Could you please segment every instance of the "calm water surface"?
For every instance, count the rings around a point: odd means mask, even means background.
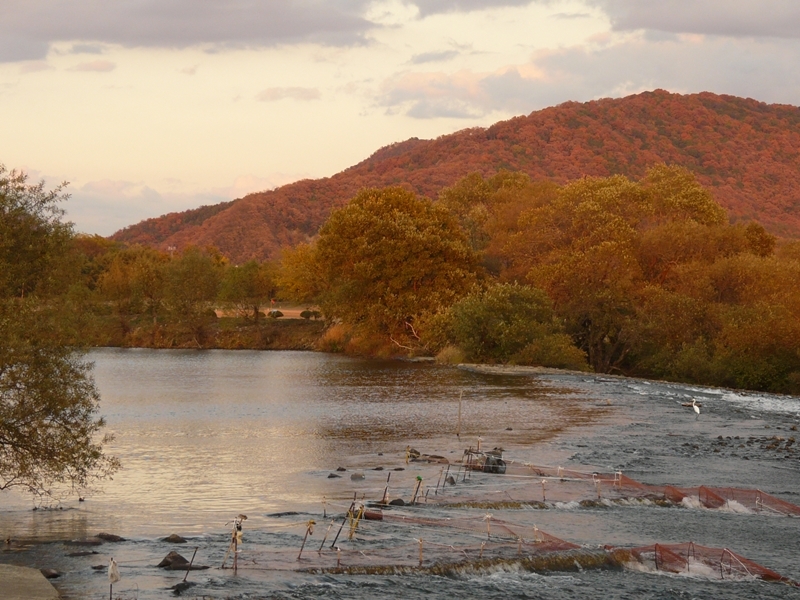
[[[369,499],[381,498],[391,468],[391,495],[409,498],[419,474],[428,486],[440,473],[440,466],[405,464],[406,445],[455,460],[481,437],[485,446],[503,446],[509,459],[590,470],[622,470],[631,477],[654,484],[756,487],[800,505],[800,462],[796,455],[718,445],[718,437],[791,436],[800,419],[799,399],[585,375],[515,376],[477,373],[459,369],[393,361],[367,361],[317,353],[289,352],[105,350],[91,352],[108,428],[116,437],[109,450],[123,461],[124,470],[81,503],[69,499],[60,510],[33,510],[30,498],[9,493],[1,497],[0,533],[21,542],[0,554],[0,561],[58,568],[66,573],[57,584],[68,598],[108,598],[106,575],[90,569],[114,555],[122,566],[123,579],[114,589],[120,598],[162,598],[184,576],[152,568],[172,547],[159,540],[173,531],[191,539],[187,546],[176,548],[188,558],[198,546],[197,562],[215,567],[189,576],[197,585],[185,593],[188,597],[233,598],[345,598],[462,596],[488,598],[769,598],[800,597],[796,590],[782,585],[747,582],[721,582],[651,573],[590,571],[542,576],[509,568],[442,578],[428,575],[333,576],[296,573],[296,557],[308,519],[318,521],[308,546],[315,554],[329,521],[345,511],[354,493]],[[606,544],[637,545],[691,541],[729,548],[793,578],[800,579],[800,533],[797,519],[706,510],[670,509],[639,505],[589,508],[566,506],[549,510],[493,510],[494,517],[539,528],[561,538],[590,547]],[[372,547],[407,544],[427,535],[432,556],[436,545],[481,543],[474,532],[452,534],[366,525],[359,538],[339,542],[344,549],[369,553]],[[244,559],[252,561],[236,574],[218,569],[228,545],[230,519],[246,513]],[[101,531],[123,535],[128,542],[94,548],[98,554],[72,558],[62,541],[94,535]],[[508,496],[516,493],[513,480],[480,475],[470,484]],[[485,513],[432,508],[417,509],[429,517],[478,519]],[[680,404],[694,397],[704,404],[700,420]],[[461,438],[455,437],[460,396],[462,400]],[[339,466],[347,469],[342,478],[328,478]],[[364,472],[364,480],[350,480],[353,471]]]

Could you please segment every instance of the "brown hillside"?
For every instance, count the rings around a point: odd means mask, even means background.
[[[214,245],[235,261],[275,256],[281,247],[295,244],[314,235],[333,207],[341,206],[361,188],[402,185],[430,197],[474,170],[490,176],[500,168],[524,171],[534,178],[548,178],[561,183],[584,175],[605,176],[618,173],[637,178],[653,163],[681,164],[692,170],[729,212],[732,221],[757,220],[773,233],[787,237],[800,238],[800,109],[793,106],[764,104],[754,100],[704,93],[684,96],[659,90],[618,99],[606,99],[585,103],[570,102],[483,128],[468,129],[433,140],[412,139],[380,149],[366,160],[330,178],[300,181],[271,191],[252,194],[235,201],[151,219],[119,231],[111,238],[120,241],[158,246]]]

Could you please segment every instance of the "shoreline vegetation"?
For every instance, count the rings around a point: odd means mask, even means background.
[[[280,259],[233,264],[215,248],[156,248],[125,245],[99,237],[76,236],[71,261],[74,276],[56,299],[78,346],[316,350],[365,357],[432,357],[445,364],[476,363],[539,366],[739,389],[800,395],[800,241],[777,239],[756,222],[731,223],[724,209],[687,169],[657,164],[637,182],[622,176],[580,179],[564,185],[529,179],[525,174],[502,171],[488,178],[476,172],[440,192],[435,202],[400,187],[362,190],[347,205],[333,212],[314,238],[283,251]]]

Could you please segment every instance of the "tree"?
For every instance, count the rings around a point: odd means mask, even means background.
[[[449,311],[449,327],[453,341],[462,349],[471,360],[510,362],[587,369],[585,355],[573,345],[554,316],[550,300],[542,290],[516,284],[495,284],[484,290],[475,291],[454,304]]]
[[[217,298],[223,264],[219,256],[213,250],[205,251],[191,245],[178,257],[169,262],[166,266],[165,291],[165,301],[174,318],[175,322],[186,329],[194,338],[197,345],[201,346],[207,332],[207,323],[210,316],[210,303]]]
[[[270,263],[259,263],[254,260],[238,266],[231,266],[226,269],[220,288],[220,299],[228,303],[244,314],[251,313],[255,323],[258,323],[262,305],[269,302],[276,292],[275,269]]]
[[[118,460],[103,455],[103,446],[109,441],[109,437],[97,438],[105,422],[97,416],[99,396],[91,375],[91,367],[80,352],[64,343],[68,335],[56,301],[58,292],[64,292],[68,283],[60,266],[70,247],[72,236],[71,225],[61,221],[63,214],[57,203],[66,198],[61,187],[46,193],[43,184],[28,185],[24,174],[6,170],[0,165],[0,337],[0,449],[0,489],[19,486],[37,494],[53,497],[62,492],[78,490],[112,474],[119,466]]]
[[[313,251],[313,268],[304,269],[304,273],[314,273],[321,308],[325,315],[362,327],[379,336],[388,337],[395,345],[407,348],[420,342],[418,327],[423,316],[447,307],[469,290],[477,278],[478,262],[462,231],[446,209],[401,188],[363,190],[346,206],[334,212],[321,230]],[[308,260],[296,262],[307,264]]]

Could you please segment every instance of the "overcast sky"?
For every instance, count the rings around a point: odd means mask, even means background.
[[[230,199],[300,179],[329,176],[358,162],[383,145],[413,137],[429,138],[523,114],[569,100],[584,101],[660,88],[683,93],[707,91],[751,97],[764,101],[800,105],[800,0],[783,0],[149,0],[1,0],[0,5],[0,164],[28,172],[33,180],[68,181],[72,199],[64,206],[79,231],[106,235],[145,218]]]

